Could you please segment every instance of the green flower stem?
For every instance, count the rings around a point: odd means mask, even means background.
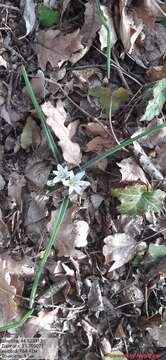
[[[21,319],[2,327],[0,327],[0,333],[3,332],[5,332],[12,329],[16,329],[21,326],[31,317],[34,310],[33,309],[29,309]]]
[[[64,218],[69,202],[69,198],[65,198],[60,208],[60,210],[58,216],[54,225],[52,233],[47,246],[41,259],[39,265],[34,281],[32,288],[29,302],[29,306],[30,308],[23,317],[15,322],[5,325],[7,326],[0,327],[0,333],[3,332],[13,329],[16,329],[20,327],[31,317],[34,310],[32,307],[33,307],[34,302],[37,290],[42,272],[44,271],[44,267],[48,257],[51,249],[56,239],[59,230]]]
[[[139,134],[131,138],[124,141],[120,144],[116,146],[111,149],[106,151],[101,154],[100,154],[88,161],[84,164],[81,167],[80,165],[81,170],[85,170],[96,164],[97,162],[102,160],[110,156],[111,156],[122,149],[127,147],[129,145],[133,144],[133,142],[138,140],[146,136],[156,132],[166,127],[166,124],[162,124],[158,126],[157,127],[146,130]]]
[[[64,218],[69,202],[69,198],[68,197],[64,199],[62,204],[60,208],[58,216],[54,225],[52,233],[47,246],[41,259],[36,274],[32,288],[29,303],[29,307],[32,308],[35,298],[39,283],[41,275],[44,270],[44,267],[48,257],[51,249],[55,241],[59,230]]]
[[[59,151],[57,147],[51,132],[48,126],[47,126],[45,117],[37,100],[31,85],[25,68],[23,64],[21,67],[21,71],[25,82],[26,87],[32,102],[36,111],[41,122],[42,127],[46,137],[51,150],[57,162],[58,163],[62,162],[61,156]]]

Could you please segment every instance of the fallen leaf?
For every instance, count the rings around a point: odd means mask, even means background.
[[[120,23],[119,27],[120,31],[120,37],[122,41],[124,47],[132,56],[132,57],[136,62],[138,64],[146,69],[151,65],[158,66],[160,62],[161,57],[165,52],[166,30],[161,24],[155,23],[159,20],[165,19],[166,5],[160,1],[156,0],[149,1],[149,0],[134,1],[131,6],[131,2],[127,0],[120,0],[119,8],[120,16]]]
[[[144,296],[142,290],[137,286],[133,283],[131,283],[127,288],[123,290],[123,295],[125,299],[126,302],[132,302],[134,299],[134,302],[137,307],[141,307],[143,305],[144,301]]]
[[[82,26],[80,31],[81,41],[83,45],[82,50],[80,47],[80,50],[72,54],[70,61],[74,64],[80,60],[88,51],[90,48],[98,30],[99,30],[101,26],[98,14],[97,15],[95,3],[93,0],[91,0],[86,3],[84,16],[85,20],[83,26]]]
[[[24,11],[23,15],[26,25],[26,34],[23,36],[26,36],[33,31],[33,30],[35,26],[36,18],[35,9],[35,5],[34,0],[25,0],[24,5]]]
[[[118,268],[127,263],[132,259],[136,252],[136,242],[133,237],[131,237],[128,235],[124,233],[118,233],[116,234],[107,236],[104,240],[105,245],[103,247],[103,253],[105,257],[105,260],[106,264],[109,264],[113,262],[115,263],[110,267],[109,271],[112,271]]]
[[[150,184],[149,183],[142,169],[136,162],[133,157],[128,157],[130,158],[123,159],[120,163],[116,164],[120,167],[120,171],[122,176],[122,181],[136,181],[141,180],[143,183],[148,184]]]
[[[134,7],[136,11],[137,15],[137,17],[141,19],[145,25],[149,26],[152,29],[155,25],[155,21],[157,21],[159,19],[164,18],[165,15],[164,14],[166,10],[166,4],[162,3],[160,2],[162,1],[154,0],[136,0],[134,4]]]
[[[163,65],[157,66],[150,66],[147,72],[147,74],[151,82],[157,81],[162,79],[166,78],[166,61]]]
[[[10,175],[8,185],[8,195],[11,199],[12,201],[13,199],[20,210],[22,207],[22,190],[24,186],[25,188],[26,182],[26,181],[23,175],[19,175],[18,173],[14,172]]]
[[[65,61],[69,61],[74,64],[82,58],[86,54],[90,47],[96,35],[96,33],[99,29],[101,25],[97,14],[95,4],[93,1],[89,1],[85,6],[85,20],[83,26],[79,29],[75,30],[73,33],[65,34],[59,30],[55,30],[39,31],[37,38],[37,53],[39,65],[44,71],[48,62],[54,67],[62,66]]]
[[[4,221],[1,210],[0,211],[0,248],[2,248],[2,249],[7,246],[9,245],[10,237],[10,235],[9,230],[7,225]]]
[[[25,337],[33,337],[39,330],[41,333],[41,329],[49,331],[53,330],[53,324],[57,317],[57,308],[56,310],[50,311],[41,310],[40,312],[39,312],[37,317],[33,316],[26,322],[22,331]]]
[[[30,82],[33,90],[36,96],[39,101],[43,99],[44,99],[45,95],[45,77],[43,71],[39,70],[38,70],[36,75],[32,76],[32,77]],[[28,91],[26,87],[23,88],[23,93],[25,96],[29,96],[29,95]]]
[[[81,42],[82,38],[80,34],[80,29],[78,29],[72,33],[64,34],[58,30],[49,30],[45,31],[43,30],[39,31],[37,38],[37,49],[38,63],[42,70],[45,70],[46,66],[48,62],[54,67],[60,67],[66,61],[70,60],[72,54],[84,48]]]
[[[104,137],[108,135],[107,132],[108,128],[107,127],[103,128],[103,126],[95,122],[88,122],[90,123],[81,125],[82,128],[87,130],[88,134],[96,136],[99,136]]]
[[[120,7],[120,24],[119,29],[120,33],[120,37],[122,41],[124,48],[130,52],[128,53],[131,53],[133,49],[135,43],[137,39],[141,33],[143,29],[143,23],[139,21],[134,21],[134,16],[133,12],[128,10],[128,0],[120,0],[119,9]]]
[[[108,27],[110,31],[111,37],[111,46],[113,47],[117,40],[117,37],[114,25],[113,16],[111,9],[106,6],[102,6],[101,4],[100,8],[106,21]],[[98,33],[99,34],[99,38],[101,46],[101,50],[103,50],[105,48],[107,48],[107,32],[105,26],[102,25],[101,28]]]
[[[67,8],[71,0],[63,0],[61,5],[62,7],[61,13],[61,17],[63,17],[63,15]]]
[[[164,327],[157,326],[153,326],[152,328],[147,327],[146,329],[155,342],[157,347],[166,347],[166,329],[165,325]]]
[[[0,262],[3,262],[4,265],[7,270],[10,274],[11,275],[16,275],[22,277],[28,278],[33,276],[35,272],[35,263],[27,257],[26,256],[20,260],[12,258],[11,256],[6,253],[4,253],[0,255]]]
[[[112,191],[112,195],[118,198],[121,202],[121,203],[117,208],[118,211],[123,214],[127,214],[133,216],[138,215],[142,215],[145,211],[149,210],[155,213],[159,213],[163,206],[163,201],[166,195],[166,193],[160,190],[159,189],[152,192],[148,192],[145,186],[139,185],[135,186],[129,186],[131,187],[113,189]]]
[[[45,195],[36,194],[32,194],[32,198],[30,202],[28,207],[27,212],[24,216],[24,225],[27,226],[31,224],[31,225],[38,222],[43,219],[48,215],[46,207],[46,203],[48,202],[48,197]]]
[[[99,153],[109,149],[117,144],[115,139],[113,135],[109,135],[100,124],[95,124],[97,123],[90,122],[90,123],[82,125],[82,128],[86,130],[88,134],[96,136],[86,144],[85,147],[84,151],[87,152],[92,152]],[[116,131],[116,134],[120,139],[121,135],[120,131]]]
[[[158,146],[162,146],[166,145],[166,128],[164,127],[158,131],[149,135],[146,136],[139,141],[142,146],[145,146],[151,149],[153,149]],[[164,118],[155,118],[147,125],[146,130],[149,130],[165,123],[165,122]],[[140,132],[144,131],[146,129],[141,127]],[[158,153],[159,152],[160,154],[160,150],[156,148],[156,152]],[[136,134],[135,132],[134,137]],[[165,151],[162,152],[165,153]],[[138,132],[137,133],[138,135]]]
[[[20,138],[21,146],[23,149],[27,149],[29,146],[34,145],[39,145],[41,142],[41,132],[40,128],[36,123],[31,117],[28,117],[25,125],[21,134]]]
[[[6,268],[4,261],[0,260],[0,309],[0,314],[1,312],[0,321],[0,326],[4,326],[11,322],[13,319],[16,313],[16,309],[17,307],[14,298],[16,294],[16,289],[12,286],[11,285],[11,278],[9,273]]]
[[[90,289],[88,295],[88,307],[90,311],[96,313],[96,312],[100,312],[104,310],[103,300],[102,297],[100,285],[97,279],[93,280],[95,281],[92,281]]]
[[[115,140],[113,136],[109,136],[105,137],[97,136],[86,144],[85,148],[85,152],[90,152],[101,153],[107,150],[116,145],[116,144]]]
[[[4,188],[6,184],[6,183],[2,175],[0,173],[0,190],[1,192]]]
[[[51,170],[51,166],[46,166],[45,162],[37,157],[33,157],[35,158],[29,158],[28,164],[27,165],[25,169],[25,175],[27,179],[38,187],[43,188],[46,184],[48,180],[49,175]]]
[[[22,114],[18,112],[17,112],[13,109],[12,108],[9,114],[9,111],[7,109],[5,104],[1,107],[0,112],[0,116],[9,124],[13,126],[13,122],[14,123],[18,121],[22,120]]]
[[[143,229],[143,217],[141,216],[132,217],[128,215],[120,215],[115,222],[115,225],[118,233],[121,232],[123,232],[129,236],[134,238],[135,237],[141,234]]]
[[[63,154],[64,160],[71,164],[78,165],[80,164],[82,155],[81,154],[80,146],[76,143],[72,142],[72,138],[76,131],[76,130],[78,123],[77,121],[70,123],[67,127],[64,125],[67,115],[62,102],[63,101],[59,100],[56,105],[56,107],[53,106],[49,101],[44,103],[42,106],[42,109],[44,113],[47,117],[47,123],[52,129],[54,133],[59,139],[58,145],[61,147]]]
[[[7,63],[5,59],[1,56],[0,57],[0,66],[2,66],[6,68],[7,70]]]
[[[90,81],[91,77],[95,76],[96,75],[101,81],[102,79],[102,74],[100,70],[94,66],[93,68],[85,69],[84,68],[79,70],[73,70],[72,72],[73,74],[80,82],[81,89],[83,89],[85,88],[85,84],[89,84],[90,86]]]
[[[85,247],[87,244],[87,238],[89,231],[89,226],[86,221],[81,220],[77,221],[73,221],[72,219],[75,208],[73,207],[67,209],[64,220],[58,233],[57,238],[55,244],[55,249],[58,250],[58,256],[68,256],[79,257],[84,255],[81,251],[74,249],[77,247]],[[57,211],[53,211],[51,216],[51,220],[47,227],[50,233],[52,229],[58,215],[59,211],[60,210],[55,210]]]

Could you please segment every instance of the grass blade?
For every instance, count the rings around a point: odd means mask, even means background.
[[[158,126],[157,127],[146,130],[139,134],[134,137],[131,138],[124,141],[120,144],[114,147],[110,150],[108,150],[100,154],[88,161],[84,164],[81,167],[80,165],[81,170],[85,170],[96,164],[97,162],[102,160],[110,156],[124,148],[136,141],[146,136],[156,132],[160,130],[161,129],[166,127],[166,124],[162,124]]]
[[[21,319],[2,327],[0,327],[0,333],[3,332],[5,332],[11,329],[16,329],[21,326],[32,316],[33,310],[34,309],[29,309],[25,314],[25,315],[21,317]]]
[[[51,236],[48,242],[48,244],[44,252],[43,256],[40,261],[37,272],[35,278],[32,288],[29,303],[29,307],[32,308],[35,298],[37,290],[41,275],[44,269],[45,264],[49,255],[51,249],[55,241],[59,230],[64,218],[69,202],[69,198],[68,197],[64,199],[59,211],[59,213],[55,223],[53,229]]]
[[[45,117],[37,100],[31,85],[25,68],[23,64],[21,67],[21,71],[25,82],[26,87],[32,102],[36,111],[41,122],[42,127],[46,137],[49,145],[56,160],[59,164],[62,161],[60,153],[57,147],[51,132],[48,126],[47,126]]]

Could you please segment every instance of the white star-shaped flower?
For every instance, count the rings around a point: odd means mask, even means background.
[[[52,172],[54,173],[52,174],[56,175],[53,179],[48,181],[47,184],[49,186],[54,186],[56,183],[61,182],[64,184],[64,181],[70,176],[70,172],[68,170],[67,166],[63,167],[62,165],[58,164],[57,166],[57,170]]]
[[[75,175],[73,171],[70,171],[69,174],[69,179],[64,180],[63,184],[69,187],[69,195],[73,192],[75,191],[76,193],[80,194],[81,190],[86,187],[90,185],[91,184],[87,181],[80,180],[82,179],[82,178],[85,174],[85,172],[83,171]]]

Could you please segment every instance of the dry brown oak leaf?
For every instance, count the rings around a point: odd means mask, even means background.
[[[45,31],[43,30],[39,31],[37,38],[37,49],[38,63],[42,70],[45,70],[48,61],[53,67],[59,67],[66,61],[70,60],[71,56],[75,53],[83,49],[83,46],[81,42],[82,37],[80,34],[80,29],[78,29],[72,33],[64,35],[61,31],[57,30],[49,30]]]
[[[42,106],[42,110],[47,117],[47,123],[52,129],[54,133],[60,141],[58,143],[62,150],[64,160],[71,164],[78,165],[80,164],[82,156],[79,144],[76,143],[71,140],[75,133],[78,125],[78,121],[74,121],[67,126],[64,125],[67,117],[67,114],[64,108],[63,104],[61,100],[58,100],[58,101],[55,108],[49,101],[44,103]]]
[[[95,2],[91,0],[86,4],[85,8],[84,19],[84,23],[82,27],[71,33],[65,34],[59,30],[55,30],[39,31],[37,38],[37,53],[39,65],[44,71],[48,62],[54,67],[61,67],[65,61],[69,61],[74,64],[82,58],[87,52],[89,50],[98,30],[99,30],[101,26],[100,21],[98,15],[96,11]]]

